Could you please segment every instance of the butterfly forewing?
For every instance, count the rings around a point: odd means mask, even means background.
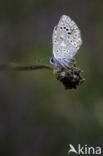
[[[65,15],[63,15],[60,19],[60,20],[57,26],[54,27],[53,34],[53,54],[55,58],[61,65],[64,64],[62,65],[68,64],[70,60],[71,60],[76,53],[80,47],[82,43],[82,41],[80,31],[78,27],[74,21],[69,17]]]

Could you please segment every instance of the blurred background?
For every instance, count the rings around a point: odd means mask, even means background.
[[[52,156],[67,156],[68,154],[69,144],[73,144],[76,148],[78,144],[92,146],[103,146],[103,45],[102,41],[103,35],[103,0],[53,0],[51,1],[47,0],[5,0],[0,2],[0,64],[14,62],[19,64],[28,65],[38,64],[38,61],[43,58],[51,57],[52,53],[52,34],[53,28],[58,22],[62,14],[69,15],[77,24],[80,28],[83,41],[83,44],[76,56],[76,60],[79,67],[84,70],[84,74],[86,79],[85,83],[76,89],[70,90],[65,90],[62,84],[56,80],[55,75],[50,70],[26,71],[0,71],[0,150],[1,156],[35,156]],[[47,61],[40,64],[49,64]]]

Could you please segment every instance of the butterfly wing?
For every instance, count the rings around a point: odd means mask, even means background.
[[[79,49],[82,43],[82,41],[80,31],[78,27],[74,21],[69,17],[65,15],[63,15],[60,19],[60,20],[57,26],[54,27],[53,34],[53,55],[56,60],[62,65],[64,65],[62,66],[68,65],[69,62],[77,52]]]

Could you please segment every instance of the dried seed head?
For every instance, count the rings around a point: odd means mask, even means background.
[[[54,72],[56,75],[57,80],[61,81],[63,84],[66,90],[67,89],[77,88],[77,86],[81,85],[85,80],[83,77],[83,71],[79,69],[76,65],[76,62],[73,60],[72,60],[69,65],[70,66],[63,68],[65,67],[58,68],[54,70],[56,72]]]

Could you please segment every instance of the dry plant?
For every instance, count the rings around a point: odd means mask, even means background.
[[[86,80],[83,77],[83,71],[79,68],[77,67],[76,62],[73,58],[69,64],[69,66],[64,68],[65,67],[56,67],[44,65],[37,65],[25,66],[13,63],[0,65],[0,69],[1,71],[8,70],[24,71],[28,71],[32,70],[35,71],[33,70],[48,69],[53,71],[53,72],[56,76],[57,80],[58,80],[64,85],[65,89],[67,89],[78,88],[76,87],[80,85]]]

